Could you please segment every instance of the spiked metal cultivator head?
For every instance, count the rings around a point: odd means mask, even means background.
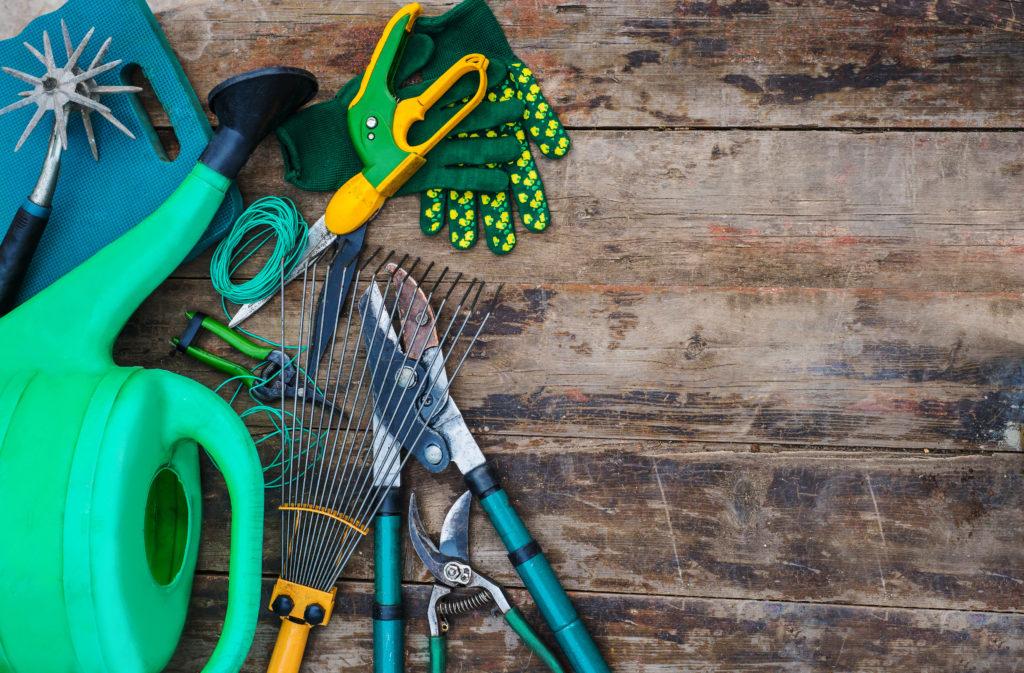
[[[93,111],[98,113],[131,138],[135,137],[111,112],[110,108],[99,102],[103,94],[140,92],[141,88],[133,86],[102,86],[97,84],[95,77],[113,69],[122,63],[120,59],[106,63],[102,62],[110,46],[111,37],[104,42],[86,69],[80,68],[79,62],[95,30],[91,27],[78,46],[73,48],[67,24],[62,20],[61,25],[67,62],[61,67],[57,67],[48,33],[43,31],[43,53],[25,41],[24,46],[46,69],[42,75],[35,76],[7,67],[2,68],[4,72],[31,85],[33,89],[19,93],[21,100],[10,104],[0,110],[1,115],[33,104],[37,107],[15,147],[15,152],[19,149],[48,110],[54,112],[53,134],[59,137],[63,149],[67,150],[67,125],[70,112],[76,110],[80,112],[94,159],[98,160],[98,150],[90,116]]]

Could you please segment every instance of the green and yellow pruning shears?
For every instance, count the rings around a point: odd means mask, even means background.
[[[466,491],[452,506],[446,515],[441,531],[440,548],[436,547],[421,523],[414,493],[410,498],[409,511],[409,531],[414,550],[435,579],[428,606],[428,621],[430,632],[430,673],[444,673],[446,666],[445,634],[449,630],[446,618],[484,607],[493,602],[502,613],[508,623],[530,649],[555,673],[563,673],[564,669],[551,651],[533,630],[518,609],[510,604],[502,588],[472,567],[468,557],[468,529],[472,492]],[[454,597],[452,591],[465,588],[477,591],[462,598]]]
[[[455,63],[419,96],[399,101],[396,96],[396,72],[407,41],[422,10],[418,3],[411,3],[403,8],[390,19],[373,53],[357,94],[349,106],[348,127],[352,142],[363,164],[363,169],[344,184],[331,199],[324,215],[310,228],[306,251],[284,283],[290,282],[334,245],[339,250],[331,269],[339,272],[348,265],[349,273],[333,273],[338,292],[348,288],[355,265],[349,264],[359,254],[366,225],[385,203],[426,161],[425,155],[457,126],[483,99],[486,92],[488,59],[480,54],[468,54]],[[461,78],[476,72],[479,79],[476,91],[426,142],[411,146],[408,140],[409,131]],[[234,328],[268,302],[269,298],[242,306],[228,325]],[[325,301],[326,306],[337,302]]]

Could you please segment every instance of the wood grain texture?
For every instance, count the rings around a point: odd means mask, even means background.
[[[912,127],[1019,126],[1024,100],[1019,78],[1023,58],[1019,34],[964,24],[1016,25],[1015,2],[963,3],[916,0],[901,3],[732,1],[720,2],[662,0],[644,3],[532,1],[492,2],[515,50],[537,73],[546,94],[567,125],[593,127],[677,126]],[[336,1],[312,4],[294,1],[223,2],[185,0],[158,13],[158,18],[196,91],[203,97],[220,80],[243,69],[279,64],[308,67],[321,79],[323,99],[364,69],[378,35],[397,4],[378,0],[357,5]],[[454,3],[426,3],[426,14],[440,14]]]
[[[1024,524],[1024,475],[1018,455],[935,456],[868,453],[837,455],[831,452],[781,453],[691,452],[673,443],[480,437],[514,503],[568,590],[714,598],[749,598],[901,607],[1019,610],[1024,603],[1022,528]],[[448,507],[466,489],[455,469],[434,477],[412,461],[402,479],[408,493],[415,492],[426,528],[437,535]],[[220,476],[207,464],[204,472],[207,512],[199,565],[202,571],[227,572],[227,503]],[[471,559],[478,568],[506,586],[523,587],[481,508],[474,505],[470,529]],[[280,572],[280,489],[268,490],[264,564],[266,573]],[[343,572],[343,579],[372,580],[372,532]],[[405,580],[427,582],[430,577],[405,538]],[[264,451],[266,465],[275,448]]]
[[[540,234],[519,230],[517,249],[505,258],[491,255],[483,243],[469,251],[454,251],[443,234],[432,238],[419,233],[417,196],[393,198],[368,226],[366,248],[395,248],[488,280],[525,283],[776,288],[836,288],[908,291],[1018,293],[1024,276],[1024,228],[1018,215],[1024,196],[1024,138],[1014,133],[959,133],[729,132],[581,131],[573,134],[574,148],[563,161],[538,160],[552,210],[552,225]],[[322,214],[332,193],[305,192],[283,182],[283,166],[276,140],[266,140],[243,173],[241,183],[247,203],[270,193],[291,197],[311,223]],[[177,276],[209,278],[209,254],[179,269]]]
[[[1024,327],[1024,296],[1007,295],[762,288],[638,287],[559,285],[506,285],[500,302],[452,389],[472,430],[502,434],[734,442],[761,442],[842,447],[1019,450],[1024,394],[1021,387],[1024,346],[1016,337]],[[183,330],[185,307],[216,314],[218,309],[205,281],[173,280],[165,284],[157,301],[148,301],[119,340],[118,356],[121,363],[174,369],[212,386],[224,378],[189,357],[174,353],[167,339]],[[249,329],[272,338],[280,334],[279,304],[274,303],[246,323]],[[287,289],[289,324],[298,325],[299,285]],[[213,338],[201,342],[211,352],[238,359],[224,344]]]
[[[904,669],[926,673],[1010,673],[1024,656],[1024,616],[1012,614],[838,606],[748,600],[688,599],[586,593],[571,596],[613,670],[652,673],[665,671],[696,672],[860,671],[874,673]],[[302,673],[365,671],[370,667],[372,584],[342,583],[331,624],[313,632]],[[496,615],[482,612],[456,620],[448,637],[449,670],[539,672],[546,670]],[[212,650],[222,620],[225,583],[222,577],[199,576],[195,585],[189,621],[181,644],[167,671],[198,671]],[[423,617],[429,589],[421,584],[405,587],[407,670],[426,670],[426,626]],[[243,671],[254,673],[265,671],[278,625],[268,611],[262,615],[255,642]],[[510,591],[510,600],[523,609],[532,625],[543,626],[525,592]],[[270,580],[264,582],[264,595],[269,598]],[[542,637],[553,640],[542,627]]]

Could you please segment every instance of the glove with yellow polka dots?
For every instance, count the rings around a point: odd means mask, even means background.
[[[428,234],[437,234],[447,221],[451,245],[462,250],[472,247],[478,238],[478,222],[483,228],[483,235],[491,251],[497,254],[508,254],[516,243],[512,211],[514,207],[523,226],[531,231],[543,231],[550,223],[551,218],[541,179],[530,146],[531,138],[543,155],[552,159],[562,158],[570,148],[570,140],[557,116],[544,96],[530,69],[513,53],[496,18],[483,0],[466,0],[442,16],[421,18],[414,31],[430,36],[434,43],[434,52],[423,70],[424,77],[435,77],[442,73],[464,53],[477,52],[507,67],[507,76],[491,83],[487,100],[493,103],[523,102],[522,119],[482,132],[459,132],[456,138],[475,139],[514,138],[520,150],[513,161],[503,164],[485,163],[488,168],[500,168],[508,174],[509,184],[506,191],[490,192],[448,188],[442,185],[421,193],[421,229]]]

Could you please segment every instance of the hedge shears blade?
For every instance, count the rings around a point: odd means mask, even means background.
[[[498,607],[508,623],[530,649],[555,673],[563,673],[564,669],[550,650],[528,624],[520,611],[510,604],[502,588],[487,577],[474,569],[469,560],[469,521],[472,493],[467,491],[452,506],[447,513],[441,530],[440,547],[436,546],[425,530],[419,515],[415,494],[411,494],[409,508],[409,532],[415,552],[435,579],[428,607],[428,621],[430,632],[430,669],[432,673],[444,673],[446,666],[445,635],[450,628],[446,617],[452,617],[484,607],[492,603]],[[475,588],[476,592],[462,598],[456,598],[452,591]]]
[[[349,107],[347,119],[351,139],[364,168],[344,184],[331,199],[323,216],[311,228],[306,252],[284,284],[302,274],[305,268],[321,257],[337,238],[353,234],[365,226],[383,206],[386,199],[394,194],[426,161],[425,156],[439,141],[453,132],[455,128],[483,99],[486,92],[488,59],[480,54],[469,54],[455,63],[419,96],[398,101],[395,92],[400,82],[395,81],[397,67],[416,20],[423,10],[417,2],[403,8],[391,18],[376,46],[358,91]],[[475,73],[479,79],[476,92],[427,141],[414,145],[409,144],[408,135],[413,123],[423,120],[426,113],[463,77]],[[267,300],[242,306],[229,325],[235,326],[256,312]]]

